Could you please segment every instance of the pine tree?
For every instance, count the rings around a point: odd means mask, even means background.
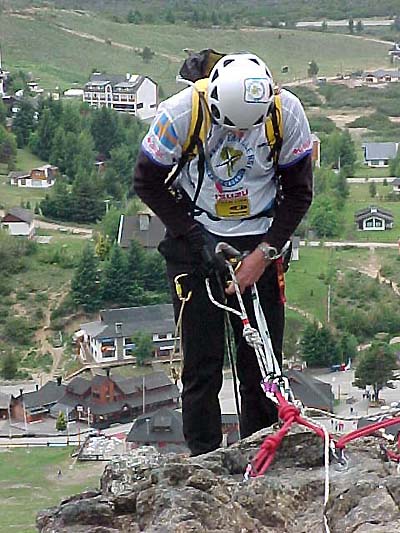
[[[65,173],[65,136],[64,129],[60,126],[56,129],[51,149],[49,160],[51,164],[58,166],[61,173]]]
[[[93,138],[91,134],[88,130],[84,130],[79,134],[74,161],[75,170],[76,174],[85,174],[89,175],[93,173],[95,169],[95,148]]]
[[[27,145],[29,140],[30,135],[34,129],[34,110],[31,104],[27,101],[23,100],[20,105],[20,109],[13,120],[12,126],[12,130],[16,137],[18,148],[21,148]]]
[[[70,180],[72,182],[75,177],[76,173],[76,159],[78,151],[78,139],[76,134],[72,132],[67,132],[65,136],[64,143],[64,148],[63,161],[64,171]]]
[[[142,274],[143,282],[143,288],[147,291],[152,291],[160,294],[164,294],[168,293],[168,282],[166,274],[165,262],[161,258],[159,252],[147,252],[145,256]]]
[[[123,305],[125,304],[129,294],[130,282],[127,270],[127,257],[118,244],[114,244],[111,250],[109,259],[104,267],[102,279],[102,297],[104,301],[111,303]]]
[[[96,239],[95,252],[97,256],[101,261],[105,260],[108,256],[111,248],[111,245],[109,240],[107,236],[105,236],[101,233],[97,235]]]
[[[57,125],[56,121],[48,108],[45,108],[42,113],[39,120],[36,132],[37,136],[37,143],[35,147],[35,152],[41,159],[45,160],[49,160],[50,155]]]
[[[330,330],[324,326],[320,327],[315,322],[306,326],[301,340],[302,356],[309,366],[326,366],[339,362],[341,353],[340,347]]]
[[[45,198],[40,203],[40,208],[44,216],[62,220],[71,220],[72,209],[74,202],[68,189],[67,185],[63,179],[59,177],[56,182],[51,191],[50,194],[46,194]]]
[[[318,72],[319,72],[319,68],[317,64],[314,60],[313,60],[309,62],[308,67],[308,75],[309,77],[313,77],[317,76]]]
[[[357,157],[355,149],[354,142],[348,130],[346,130],[341,134],[340,147],[340,161],[341,167],[346,167],[351,174],[354,169],[354,165]]]
[[[64,413],[61,411],[60,411],[57,418],[56,423],[56,430],[59,431],[65,431],[67,427],[67,422]]]
[[[129,251],[128,249],[127,266],[129,279],[133,282],[136,282],[139,286],[143,286],[143,279],[145,274],[146,264],[146,253],[141,244],[133,239],[130,244]]]
[[[17,375],[18,369],[18,363],[17,359],[15,355],[9,352],[8,352],[2,357],[1,366],[1,374],[4,379],[9,380],[13,379]]]
[[[83,307],[85,311],[92,312],[98,309],[101,301],[100,294],[100,289],[98,281],[98,273],[99,263],[97,258],[94,253],[93,247],[88,243],[84,249],[82,255],[71,282],[71,292],[73,300],[79,305]]]
[[[89,175],[78,173],[75,178],[72,187],[71,195],[73,200],[72,206],[70,207],[72,219],[78,222],[95,222],[100,219],[104,212],[104,195],[101,187],[96,175],[94,174]]]
[[[120,126],[117,113],[103,106],[102,108],[94,112],[91,123],[91,132],[94,142],[95,148],[98,153],[108,158],[110,157],[110,151],[124,140],[124,134]]]

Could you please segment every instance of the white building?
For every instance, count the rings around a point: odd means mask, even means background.
[[[9,234],[13,236],[24,236],[30,239],[34,237],[35,232],[34,223],[34,218],[32,212],[28,210],[18,207],[14,207],[7,211],[4,217],[2,218],[1,223],[2,228],[8,231]]]
[[[138,117],[143,120],[153,118],[155,114],[158,103],[158,85],[154,81],[147,77],[140,75],[110,75],[98,73],[94,73],[84,88],[83,101],[88,103],[92,107],[100,108],[105,106],[120,112],[124,112]]]
[[[399,146],[399,143],[395,142],[373,142],[371,143],[364,143],[362,147],[364,154],[364,163],[370,167],[389,167],[390,161],[396,157]]]
[[[81,325],[80,330],[74,336],[79,345],[79,354],[82,360],[92,357],[98,363],[127,360],[135,358],[135,345],[133,339],[136,333],[140,332],[149,334],[152,340],[155,357],[169,357],[177,340],[175,336],[175,326],[173,309],[171,304],[161,304],[137,307],[101,310],[99,320]]]
[[[59,167],[47,164],[33,169],[29,172],[13,171],[9,173],[10,184],[14,186],[26,188],[48,188],[53,186],[58,175],[58,168]]]
[[[65,91],[64,90],[63,96],[66,98],[80,98],[82,99],[84,95],[84,89],[72,88]]]

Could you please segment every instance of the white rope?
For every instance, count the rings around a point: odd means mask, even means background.
[[[330,533],[330,530],[326,514],[327,505],[329,500],[330,490],[330,436],[328,431],[324,425],[312,419],[307,418],[304,414],[304,409],[301,405],[302,417],[309,422],[318,427],[323,431],[324,435],[324,494],[323,517],[324,525],[325,529],[325,533]]]
[[[258,291],[256,284],[253,284],[251,288],[252,297],[254,310],[256,318],[258,329],[260,333],[263,343],[268,364],[268,368],[270,368],[272,373],[277,376],[281,376],[281,370],[278,362],[274,353],[270,335],[266,319],[261,306]]]

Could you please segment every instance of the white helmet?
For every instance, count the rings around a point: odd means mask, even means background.
[[[227,55],[220,59],[215,65],[210,74],[210,81],[208,91],[208,105],[214,122],[229,129],[248,129],[264,122],[272,102],[274,93],[271,73],[263,61],[254,54],[241,53]]]

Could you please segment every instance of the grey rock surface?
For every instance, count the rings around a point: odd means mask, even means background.
[[[37,528],[42,533],[112,533],[116,532],[137,533],[281,533],[323,533],[324,492],[323,441],[313,433],[295,429],[285,437],[270,468],[264,476],[243,481],[243,473],[249,460],[256,452],[270,430],[264,430],[228,448],[193,458],[176,455],[160,455],[153,449],[114,458],[106,467],[101,480],[101,490],[87,492],[64,501],[56,508],[43,511],[37,516]],[[397,465],[384,461],[376,439],[372,437],[356,441],[345,449],[349,462],[345,468],[332,461],[330,468],[330,496],[326,509],[326,515],[331,533],[389,533],[400,531],[400,476]]]

